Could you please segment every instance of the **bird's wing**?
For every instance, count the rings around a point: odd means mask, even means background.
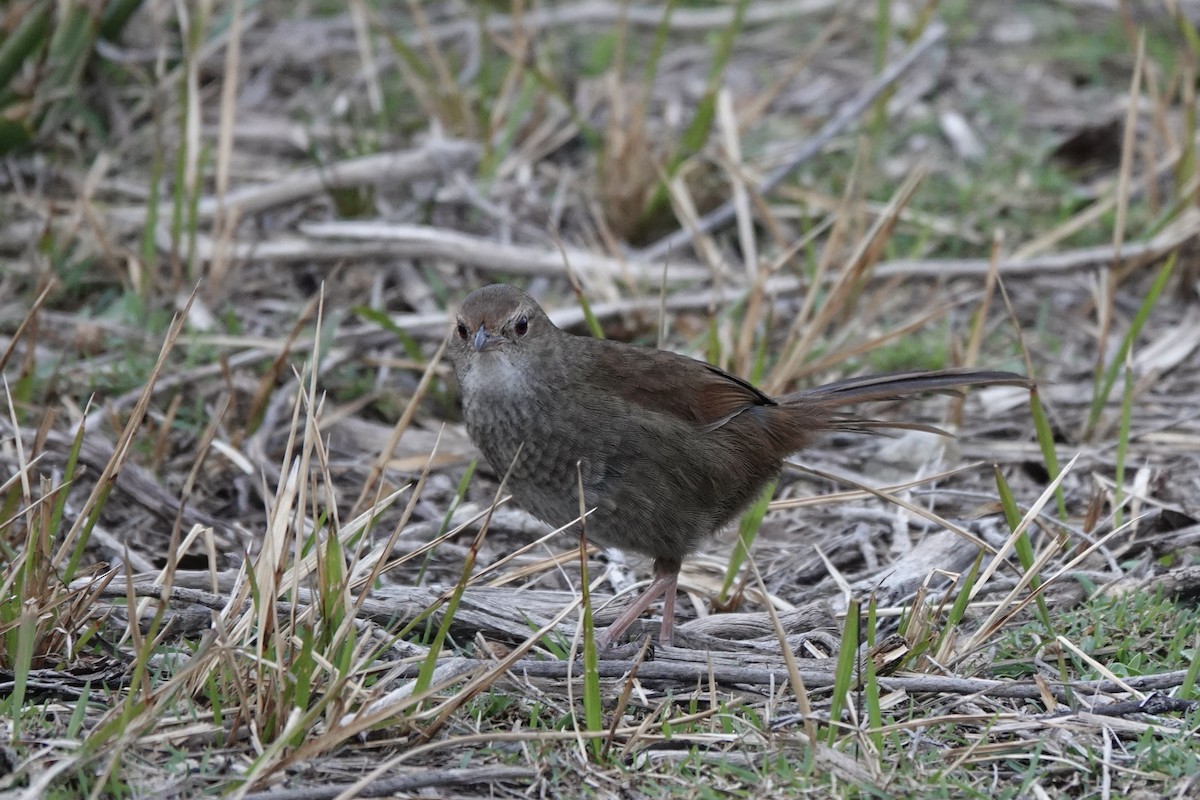
[[[714,430],[749,408],[776,405],[774,401],[749,383],[710,364],[674,353],[609,341],[592,340],[596,342],[595,356],[596,372],[592,380],[603,381],[603,388],[616,393],[627,402],[649,411],[670,415],[686,421],[705,431]]]

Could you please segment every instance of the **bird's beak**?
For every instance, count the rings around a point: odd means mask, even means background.
[[[502,337],[494,335],[489,332],[484,324],[481,324],[479,328],[475,333],[472,342],[473,346],[476,351],[481,352],[498,347],[503,340]]]

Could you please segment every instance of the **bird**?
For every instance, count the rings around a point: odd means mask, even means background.
[[[676,583],[684,559],[741,513],[782,470],[785,459],[832,431],[874,432],[889,428],[942,431],[916,422],[871,420],[843,411],[844,406],[922,393],[955,391],[966,385],[1032,385],[1026,377],[1007,371],[959,368],[850,378],[772,398],[745,380],[708,363],[669,351],[571,333],[557,327],[531,296],[516,286],[495,283],[472,292],[460,303],[448,349],[458,383],[468,434],[520,506],[553,527],[563,527],[580,517],[579,487],[581,482],[587,541],[651,558],[654,580],[596,639],[602,649],[617,645],[625,632],[660,596],[664,598],[659,643],[672,645]]]

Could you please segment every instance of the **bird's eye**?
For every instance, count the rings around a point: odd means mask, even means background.
[[[522,314],[516,321],[514,327],[515,332],[520,336],[523,336],[527,334],[529,327],[528,318]]]
[[[469,334],[469,331],[465,324],[460,321],[457,325],[457,334],[461,340],[466,340]]]

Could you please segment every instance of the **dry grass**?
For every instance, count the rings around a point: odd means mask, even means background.
[[[405,11],[356,1],[345,16],[297,18],[274,6],[145,4],[111,44],[54,39],[60,90],[16,103],[52,60],[22,59],[0,110],[27,125],[35,144],[0,161],[0,464],[0,700],[4,711],[0,787],[16,796],[318,797],[420,794],[595,796],[1188,796],[1200,772],[1197,726],[1197,395],[1195,35],[1187,19],[1156,9],[1139,19],[1034,3],[919,13],[895,3],[889,25],[874,20],[877,5],[786,2],[662,10],[602,3],[478,10],[412,2]],[[730,533],[684,565],[677,647],[591,661],[579,603],[585,584],[597,627],[612,619],[645,568],[599,552],[588,559],[512,505],[464,436],[441,348],[455,301],[494,278],[528,285],[560,323],[705,357],[774,391],[861,371],[969,364],[1026,371],[1040,380],[1035,398],[1004,388],[877,411],[955,427],[958,440],[833,438],[786,473],[743,563]]]

